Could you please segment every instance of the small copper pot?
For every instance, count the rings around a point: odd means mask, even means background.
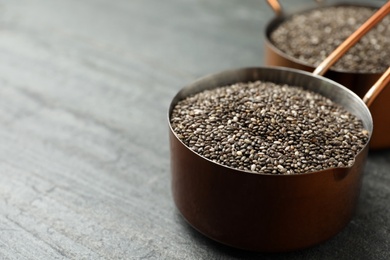
[[[234,247],[249,250],[275,252],[296,250],[320,243],[332,237],[345,227],[352,217],[357,206],[363,171],[368,149],[368,143],[356,156],[354,164],[350,167],[334,168],[305,174],[289,175],[271,175],[238,170],[211,161],[194,152],[179,139],[169,123],[170,129],[169,135],[170,139],[172,183],[173,197],[177,207],[189,224],[209,238]],[[339,104],[362,120],[364,126],[371,134],[373,127],[371,115],[366,105],[356,94],[339,84],[324,77],[293,69],[276,67],[265,67],[261,68],[249,68],[226,71],[200,79],[179,91],[170,104],[167,121],[171,122],[171,113],[178,101],[198,92],[240,82],[247,82],[259,80],[298,86],[317,92]]]
[[[294,68],[307,71],[312,71],[316,68],[293,57],[288,56],[274,45],[271,40],[270,35],[280,24],[289,19],[293,15],[289,15],[282,12],[280,6],[274,7],[274,10],[278,15],[267,24],[265,31],[265,64],[271,66],[280,66]],[[379,149],[390,148],[390,122],[390,118],[385,111],[390,111],[390,87],[387,87],[374,102],[370,107],[371,112],[375,126],[370,146],[371,149]],[[361,97],[365,94],[372,85],[378,80],[381,75],[380,73],[370,73],[348,72],[344,72],[332,69],[325,74],[325,77],[329,78],[343,85],[350,89]],[[331,6],[346,6],[352,4],[340,3],[331,5],[325,4],[315,8],[321,8]],[[354,6],[364,6],[374,8],[379,8],[371,4],[354,4]],[[306,12],[312,9],[312,8],[298,12],[301,13]]]

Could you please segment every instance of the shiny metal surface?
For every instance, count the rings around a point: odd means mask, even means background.
[[[368,150],[368,144],[358,154],[353,165],[348,168],[335,168],[317,172],[297,175],[268,175],[237,170],[213,162],[195,153],[182,143],[170,127],[170,143],[173,198],[180,212],[191,225],[205,235],[224,244],[248,250],[273,252],[294,250],[311,246],[328,239],[338,233],[350,220],[354,213],[358,200],[364,166]],[[331,80],[305,72],[289,69],[266,67],[268,68],[250,68],[227,71],[205,77],[182,89],[173,99],[169,109],[168,120],[176,103],[187,96],[201,91],[239,82],[261,80],[300,86],[322,94],[343,106],[362,120],[365,128],[371,133],[373,128],[370,112],[362,100],[350,90]]]
[[[378,97],[387,86],[389,86],[390,82],[390,66],[386,71],[378,80],[374,85],[372,88],[370,88],[363,98],[363,100],[368,107],[370,108],[371,106]]]

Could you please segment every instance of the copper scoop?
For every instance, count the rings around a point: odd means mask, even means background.
[[[312,72],[316,75],[324,75],[329,68],[355,44],[370,30],[375,26],[386,16],[390,13],[390,1],[389,1],[383,5],[383,6],[352,34],[335,50]],[[278,0],[266,0],[271,7],[277,15],[282,15],[282,8]]]

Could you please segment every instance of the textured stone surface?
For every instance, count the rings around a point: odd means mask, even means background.
[[[182,87],[200,76],[229,68],[258,65],[263,61],[262,35],[264,24],[274,16],[264,1],[217,0],[213,1],[145,0],[56,0],[7,1],[0,0],[0,255],[1,259],[267,259],[278,257],[284,259],[390,259],[390,151],[370,153],[365,173],[359,209],[355,218],[338,236],[319,246],[298,252],[273,255],[246,252],[223,246],[206,238],[188,226],[176,210],[171,197],[167,121],[166,111],[174,94]],[[283,1],[283,5],[292,9],[300,5],[295,1]],[[315,1],[299,1],[308,4]]]

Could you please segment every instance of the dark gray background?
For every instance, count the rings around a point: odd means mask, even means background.
[[[274,15],[264,0],[163,0],[11,0],[0,0],[0,259],[222,259],[274,259],[390,259],[390,174],[390,151],[376,152],[369,155],[357,216],[338,236],[319,246],[298,252],[282,254],[258,254],[233,249],[211,241],[189,227],[176,210],[171,197],[168,134],[166,113],[171,99],[178,90],[198,77],[225,69],[263,64],[263,27]],[[294,10],[305,4],[314,4],[308,1],[281,1],[287,10]]]

